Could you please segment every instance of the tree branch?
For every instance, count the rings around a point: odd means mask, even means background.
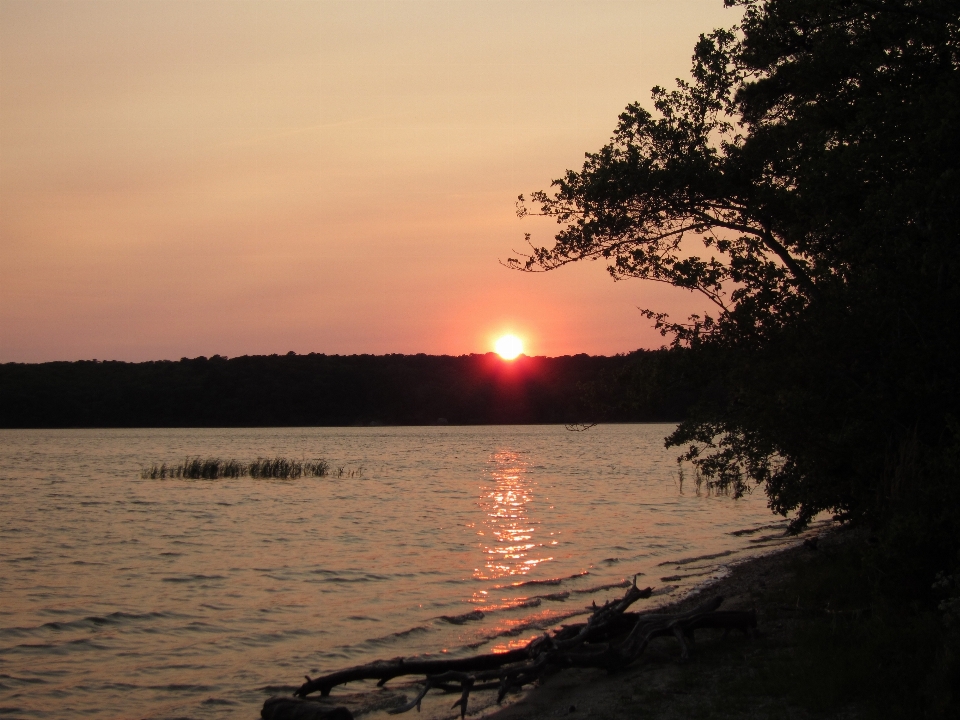
[[[857,5],[881,12],[890,12],[901,14],[927,18],[950,24],[954,24],[958,23],[958,18],[952,18],[947,15],[925,9],[900,6],[892,6],[886,3],[876,2],[869,0],[851,0],[853,4]]]

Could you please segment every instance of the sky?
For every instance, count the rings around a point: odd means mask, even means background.
[[[697,36],[738,19],[720,0],[137,0],[0,0],[0,363],[105,358],[133,361],[199,356],[286,353],[399,353],[460,354],[491,351],[497,337],[508,331],[522,337],[527,355],[612,354],[665,343],[637,309],[644,306],[683,317],[701,306],[689,293],[654,283],[613,282],[601,263],[579,263],[545,274],[520,273],[502,266],[532,232],[534,244],[549,244],[558,226],[544,218],[517,218],[516,197],[543,188],[607,142],[625,105],[638,100],[650,108],[649,89],[687,75]]]

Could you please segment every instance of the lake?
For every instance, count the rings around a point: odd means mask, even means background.
[[[644,609],[669,600],[723,571],[723,565],[778,544],[777,531],[730,534],[776,523],[760,491],[740,500],[697,494],[689,478],[680,493],[674,450],[662,447],[671,425],[600,425],[581,433],[554,426],[74,430],[1,430],[0,439],[0,713],[10,717],[175,718],[256,718],[266,696],[291,692],[303,678],[380,658],[429,653],[469,654],[511,648],[597,603],[624,593],[616,584],[641,573],[638,584],[656,589]],[[246,478],[213,480],[141,480],[142,466],[190,456],[323,458],[344,474],[284,481]],[[722,553],[720,557],[677,565],[674,561]]]

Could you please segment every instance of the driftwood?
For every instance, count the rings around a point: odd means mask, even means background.
[[[695,630],[710,628],[748,632],[757,626],[755,612],[717,611],[724,598],[717,597],[688,612],[676,614],[626,612],[638,600],[650,597],[651,588],[639,589],[635,580],[621,599],[610,601],[599,607],[594,604],[587,622],[562,627],[551,635],[545,633],[521,648],[502,653],[480,655],[468,658],[427,660],[398,658],[361,665],[308,680],[294,694],[301,698],[316,692],[328,696],[333,687],[357,680],[377,680],[378,687],[399,676],[423,675],[423,687],[412,701],[390,711],[395,714],[420,707],[422,700],[431,689],[460,693],[460,697],[452,706],[460,708],[461,717],[465,716],[470,693],[481,689],[498,689],[498,704],[507,693],[539,681],[553,670],[567,667],[600,668],[613,672],[627,666],[639,658],[652,640],[659,637],[672,636],[679,642],[681,662],[690,658]]]
[[[261,711],[261,720],[354,720],[354,716],[347,708],[341,707],[330,708],[322,706],[317,703],[305,701],[290,697],[273,697],[266,701]]]

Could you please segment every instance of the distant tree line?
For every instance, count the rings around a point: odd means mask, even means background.
[[[454,356],[408,355],[284,355],[200,358],[136,363],[101,361],[0,364],[0,428],[307,426],[553,423],[585,423],[601,421],[674,421],[682,419],[698,390],[684,375],[682,350],[641,351],[612,357],[579,355],[550,358],[522,356],[510,363],[493,354]]]

